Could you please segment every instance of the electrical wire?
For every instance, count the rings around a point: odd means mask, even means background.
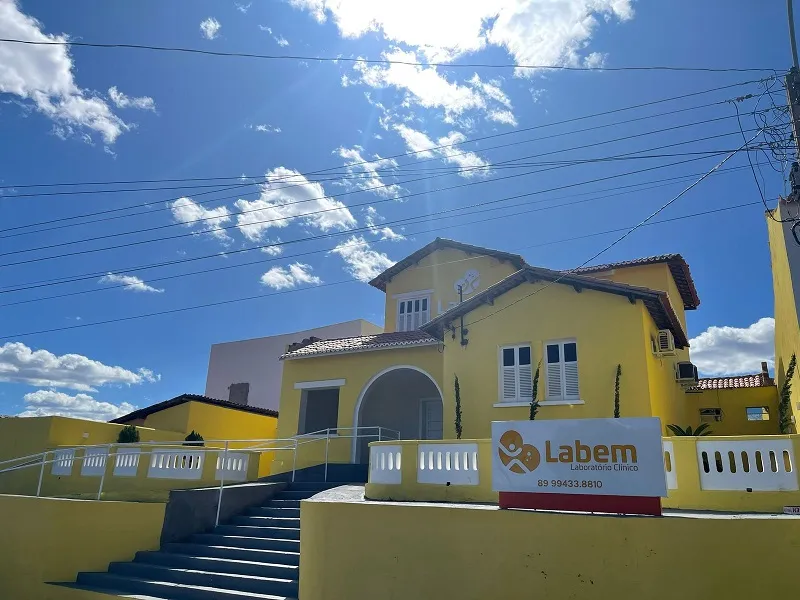
[[[786,70],[770,68],[734,68],[659,66],[595,67],[583,66],[540,65],[507,63],[478,63],[424,62],[383,59],[368,59],[364,58],[291,55],[287,54],[273,55],[239,52],[227,52],[183,47],[122,43],[106,43],[52,40],[47,41],[0,38],[0,42],[40,46],[67,46],[110,49],[130,49],[226,57],[249,58],[255,59],[330,62],[336,63],[341,62],[367,64],[401,65],[458,68],[503,68],[571,71],[664,71],[687,72],[712,72],[716,73],[735,72],[771,72],[777,74]]]

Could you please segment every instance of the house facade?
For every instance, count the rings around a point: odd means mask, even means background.
[[[680,255],[667,255],[593,267],[567,273],[528,265],[521,256],[438,238],[379,275],[369,284],[385,293],[385,333],[337,339],[309,340],[294,345],[285,353],[278,436],[338,434],[339,440],[327,448],[329,462],[368,462],[368,443],[380,439],[456,439],[456,377],[459,384],[461,438],[489,438],[491,421],[528,419],[535,384],[539,406],[537,419],[613,417],[618,367],[620,415],[630,417],[659,416],[665,431],[669,424],[695,427],[701,423],[706,395],[690,361],[685,312],[698,308],[699,298],[687,264]],[[736,396],[736,410],[745,415],[749,404],[774,407],[774,384],[767,400],[752,393],[743,400],[741,391]],[[730,422],[745,421],[735,434],[762,433],[763,423],[749,430],[747,419],[737,417]]]

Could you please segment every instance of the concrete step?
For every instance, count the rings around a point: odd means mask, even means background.
[[[89,590],[95,589],[114,590],[118,595],[131,594],[138,594],[173,600],[243,600],[247,599],[270,600],[288,600],[293,597],[286,596],[226,589],[210,586],[202,586],[164,581],[157,581],[142,579],[107,573],[79,573],[77,585],[71,586]]]
[[[285,579],[225,572],[188,569],[134,562],[116,562],[109,565],[108,573],[152,581],[167,582],[205,587],[213,587],[226,590],[234,590],[271,595],[297,597],[298,593],[298,581],[294,579]]]
[[[267,550],[279,550],[299,553],[300,548],[300,544],[299,540],[293,540],[269,538],[245,536],[223,535],[211,533],[205,534],[195,534],[190,537],[189,541],[194,543],[205,544],[238,548],[251,548]]]
[[[214,534],[264,538],[270,538],[286,540],[300,540],[300,531],[299,527],[292,528],[248,525],[221,525],[212,530]]]
[[[271,502],[285,500],[301,500],[310,498],[320,492],[319,490],[288,490],[277,493]]]
[[[289,509],[300,509],[300,499],[280,499],[273,499],[268,502],[264,507],[268,508]]]
[[[243,525],[267,527],[275,527],[300,528],[300,520],[299,516],[290,518],[286,518],[271,516],[236,516],[230,522],[230,524],[237,525]]]
[[[166,553],[218,558],[294,566],[299,566],[299,551],[270,550],[255,548],[245,548],[222,545],[213,545],[189,543],[169,543],[162,546],[162,551]]]
[[[264,506],[262,507],[253,507],[247,510],[245,514],[253,516],[300,519],[300,508],[290,507],[285,508],[279,507]]]
[[[244,575],[251,575],[292,580],[297,580],[299,576],[299,566],[292,564],[283,564],[209,556],[199,556],[167,552],[149,551],[142,551],[137,553],[134,562],[139,563],[203,571],[211,571]]]
[[[319,492],[346,484],[335,482],[294,482],[289,484],[287,491],[312,491]]]

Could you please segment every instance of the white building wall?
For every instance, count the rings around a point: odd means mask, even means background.
[[[206,396],[225,400],[229,399],[229,386],[238,383],[249,383],[248,405],[278,410],[283,364],[278,358],[285,352],[288,345],[312,336],[327,339],[383,333],[383,328],[364,320],[354,320],[309,330],[254,339],[215,344],[211,348],[205,391]]]

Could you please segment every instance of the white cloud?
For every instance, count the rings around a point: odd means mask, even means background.
[[[235,6],[237,10],[244,14],[246,14],[252,5],[252,2],[249,2],[247,5],[236,2],[235,1]]]
[[[607,20],[614,18],[624,21],[633,17],[632,0],[436,0],[399,0],[367,3],[362,0],[290,0],[292,5],[310,12],[318,22],[324,22],[330,15],[344,38],[356,38],[372,32],[381,32],[388,40],[416,48],[430,60],[447,61],[492,45],[504,48],[518,64],[559,65],[577,65],[599,24],[597,15]],[[529,75],[531,71],[525,70],[517,74]]]
[[[137,292],[164,293],[164,288],[156,288],[147,284],[141,279],[135,276],[115,274],[110,272],[99,279],[99,283],[120,284],[125,286],[125,290]]]
[[[281,35],[275,35],[271,27],[267,26],[259,25],[259,29],[269,34],[272,38],[279,46],[284,47],[290,45],[289,41],[285,37]]]
[[[262,284],[277,290],[286,289],[290,289],[302,284],[318,285],[323,282],[320,278],[311,274],[313,268],[306,264],[297,262],[285,267],[275,266],[261,276],[261,282]]]
[[[719,327],[713,326],[690,341],[690,355],[692,361],[703,375],[712,376],[760,372],[760,361],[767,361],[771,367],[774,363],[774,345],[775,319],[768,317],[764,317],[747,327],[741,328],[727,326]]]
[[[121,92],[119,92],[116,86],[112,86],[108,91],[110,99],[119,108],[138,108],[138,109],[155,111],[155,104],[153,98],[147,96],[137,97],[130,97]]]
[[[380,226],[380,223],[385,220],[384,218],[379,215],[376,209],[372,206],[368,206],[364,212],[365,214],[365,224],[373,234],[380,236],[380,240],[401,241],[407,239],[401,234],[396,232],[387,226]]]
[[[440,138],[435,142],[422,132],[401,124],[393,127],[404,140],[410,151],[417,152],[418,157],[428,157],[439,156],[444,162],[457,165],[461,169],[458,174],[467,178],[476,176],[485,175],[489,172],[488,168],[489,163],[480,157],[476,152],[466,151],[455,145],[463,142],[467,139],[461,132],[452,132],[446,136]]]
[[[106,144],[112,144],[122,133],[130,130],[132,126],[113,113],[110,107],[101,97],[81,88],[76,84],[73,71],[74,63],[69,53],[69,47],[62,45],[44,45],[0,44],[0,92],[14,95],[22,100],[21,106],[34,106],[40,112],[55,122],[54,133],[62,138],[87,131],[98,133]],[[67,35],[47,35],[42,32],[42,24],[31,16],[23,14],[15,0],[0,0],[0,37],[45,42],[69,42]]]
[[[346,264],[345,270],[359,281],[368,282],[386,269],[395,264],[386,254],[373,250],[363,236],[351,236],[349,239],[336,246],[330,253],[340,255]]]
[[[96,400],[87,394],[79,393],[74,396],[51,390],[39,390],[22,396],[27,409],[17,416],[22,417],[61,416],[100,421],[108,421],[125,415],[133,411],[136,407],[126,402],[117,405]]]
[[[211,209],[206,208],[187,197],[182,197],[169,204],[174,219],[185,226],[191,228],[196,228],[222,241],[226,241],[230,239],[225,229],[221,229],[222,225],[230,221],[230,214],[228,209],[224,206]]]
[[[20,342],[9,342],[0,347],[0,381],[25,384],[38,387],[56,387],[72,389],[80,391],[96,391],[95,387],[110,384],[123,384],[130,385],[156,381],[161,378],[148,369],[140,369],[135,372],[119,366],[110,366],[78,354],[67,354],[58,356],[46,350],[33,350]]]
[[[369,161],[362,156],[363,147],[357,145],[352,148],[339,147],[334,152],[344,159],[348,175],[353,176],[349,179],[342,179],[340,184],[349,189],[355,189],[371,191],[377,195],[386,198],[395,198],[404,190],[398,184],[385,184],[377,170],[397,167],[397,162],[393,159],[385,159],[376,154]]]
[[[512,126],[516,126],[517,122],[516,118],[513,113],[509,110],[504,110],[492,109],[487,114],[487,119],[500,123]]]
[[[298,172],[284,167],[279,167],[266,173],[266,183],[262,185],[259,199],[251,201],[242,199],[236,201],[235,205],[242,213],[236,215],[238,228],[249,241],[263,241],[263,236],[270,228],[282,228],[290,225],[290,219],[299,218],[303,224],[324,231],[352,227],[356,225],[356,220],[344,204],[336,199],[327,196],[321,183],[311,182]]]
[[[283,252],[283,246],[272,245],[274,246],[268,246],[261,248],[261,251],[271,256],[280,256]]]
[[[252,125],[252,124],[247,126],[247,128],[263,133],[282,133],[282,128],[273,126],[266,124],[260,124]]]
[[[215,17],[209,17],[200,23],[200,30],[202,35],[207,39],[212,40],[218,37],[221,28],[221,24]]]

